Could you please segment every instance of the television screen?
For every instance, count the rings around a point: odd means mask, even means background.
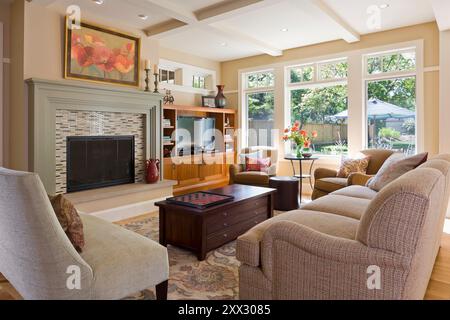
[[[179,116],[177,119],[177,145],[179,150],[184,154],[191,154],[192,152],[196,153],[202,151],[215,151],[215,118],[188,117],[184,116]]]

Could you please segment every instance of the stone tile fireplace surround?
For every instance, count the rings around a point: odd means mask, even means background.
[[[118,87],[86,84],[73,81],[53,81],[37,79],[31,79],[27,81],[29,89],[29,164],[30,170],[39,173],[48,194],[66,193],[66,137],[71,136],[90,136],[135,135],[135,182],[143,182],[145,173],[145,160],[149,158],[157,158],[162,159],[162,109],[161,96],[131,89],[125,89]]]

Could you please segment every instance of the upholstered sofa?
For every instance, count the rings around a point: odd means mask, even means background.
[[[229,184],[239,184],[256,186],[265,187],[269,187],[269,181],[270,177],[276,175],[277,167],[277,161],[278,153],[276,149],[269,147],[253,147],[249,148],[245,148],[241,150],[241,154],[239,157],[239,163],[231,165],[229,169],[230,180]],[[245,155],[249,155],[258,153],[260,158],[271,158],[271,166],[267,172],[245,171]]]
[[[312,201],[333,192],[351,185],[365,185],[368,180],[377,173],[386,160],[394,153],[390,150],[373,149],[360,151],[361,153],[369,157],[369,163],[366,174],[355,173],[350,175],[348,178],[341,178],[337,177],[338,171],[324,168],[319,168],[315,170],[314,175],[315,182],[312,197]]]
[[[237,257],[241,264],[239,271],[240,277],[240,299],[423,299],[440,245],[449,196],[450,172],[450,155],[440,155],[392,182],[378,193],[362,186],[352,186],[336,191],[297,210],[279,215],[256,226],[237,240]]]
[[[80,215],[83,222],[85,243],[82,254],[77,252],[62,229],[53,210],[45,190],[38,176],[32,173],[18,172],[0,168],[0,271],[24,299],[51,300],[80,299],[84,300],[99,299],[119,299],[156,285],[157,298],[164,300],[167,296],[167,282],[169,275],[168,253],[166,248],[151,240],[135,233],[92,216]],[[72,288],[67,283],[77,284],[79,279],[80,286]]]

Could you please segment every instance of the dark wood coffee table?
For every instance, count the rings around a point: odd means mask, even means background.
[[[165,245],[170,244],[195,252],[199,261],[204,260],[208,252],[232,241],[256,225],[272,217],[273,211],[275,189],[256,187],[236,184],[221,188],[207,191],[235,197],[233,201],[204,209],[200,209],[174,204],[164,201],[156,203],[159,208],[159,234],[160,244]]]

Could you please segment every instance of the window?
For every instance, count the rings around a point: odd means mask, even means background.
[[[416,59],[414,50],[405,52],[391,53],[367,58],[367,71],[366,92],[367,98],[366,109],[368,130],[367,131],[367,142],[369,148],[375,148],[388,149],[407,154],[416,154]],[[386,75],[393,75],[387,78]]]
[[[303,66],[291,68],[290,71],[290,83],[294,84],[295,83],[305,83],[310,82],[315,80],[314,67],[313,65],[306,65],[308,66]]]
[[[333,61],[319,62],[304,66],[288,68],[289,80],[288,90],[290,102],[289,125],[292,125],[295,121],[299,121],[301,125],[301,129],[305,130],[309,133],[315,131],[319,134],[313,141],[312,149],[315,153],[335,155],[340,155],[348,152],[347,111],[348,107],[347,90],[347,85],[346,81],[348,69],[347,61],[342,59]],[[292,152],[296,146],[292,145],[287,152]],[[305,80],[305,73],[307,77]]]
[[[246,88],[248,89],[263,88],[274,87],[275,83],[274,82],[274,76],[273,72],[263,72],[259,73],[255,73],[247,75],[246,80]]]
[[[389,149],[413,155],[416,151],[416,77],[407,77],[405,78],[397,78],[386,80],[379,80],[369,81],[367,87],[367,93],[368,97],[367,106],[368,140],[368,148]]]
[[[377,74],[397,72],[408,71],[413,71],[416,69],[416,65],[415,50],[402,51],[404,52],[382,54],[374,55],[367,56],[366,61],[367,70],[367,74],[372,75]]]
[[[319,64],[319,80],[327,81],[328,80],[333,80],[346,79],[347,77],[348,69],[348,65],[346,61],[342,61],[338,62],[328,62]]]
[[[163,83],[174,84],[175,82],[175,73],[176,72],[163,69],[160,69],[160,82]]]
[[[274,90],[275,80],[274,73],[270,71],[263,72],[248,74],[245,77],[245,102],[246,110],[245,114],[247,126],[247,139],[246,143],[248,147],[257,146],[273,146],[274,142],[273,134],[274,124]]]
[[[201,76],[193,76],[193,80],[192,87],[195,88],[205,89],[206,88],[206,84],[205,77]]]

